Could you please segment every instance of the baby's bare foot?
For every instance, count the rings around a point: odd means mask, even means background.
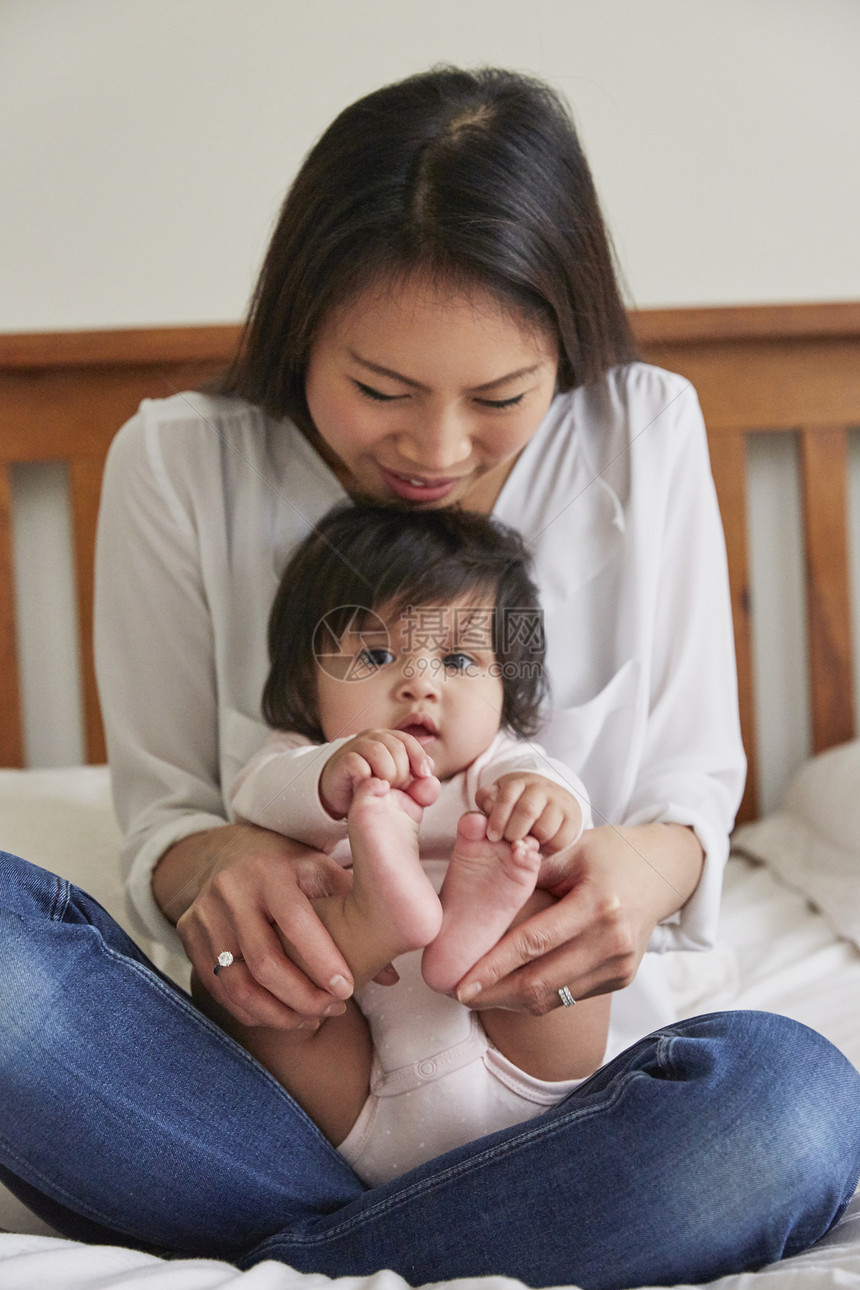
[[[347,821],[353,861],[354,881],[349,900],[362,937],[377,942],[382,953],[381,967],[398,954],[427,945],[437,934],[442,922],[442,912],[438,896],[423,869],[418,856],[418,832],[424,809],[413,797],[381,780],[372,778],[356,787]]]
[[[534,889],[540,865],[539,845],[532,837],[514,843],[490,842],[486,835],[487,820],[482,814],[471,812],[459,820],[457,837],[440,895],[443,912],[442,930],[422,956],[422,974],[432,989],[450,994],[468,970],[497,943]]]

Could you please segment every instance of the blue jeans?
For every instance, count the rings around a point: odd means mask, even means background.
[[[645,1284],[703,1281],[799,1252],[825,1234],[851,1198],[860,1172],[860,1075],[830,1043],[800,1024],[763,1012],[722,1013],[686,1020],[641,1040],[541,1117],[460,1148],[378,1189],[368,1190],[277,1082],[164,978],[96,902],[66,881],[0,852],[0,1179],[55,1227],[76,1239],[128,1244],[161,1253],[225,1258],[245,1269],[266,1258],[335,1277],[392,1268],[413,1285],[461,1276],[504,1273],[538,1287],[574,1282],[589,1290]]]

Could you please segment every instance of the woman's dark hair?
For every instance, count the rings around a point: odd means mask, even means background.
[[[448,508],[408,513],[393,507],[349,504],[330,511],[295,551],[284,570],[268,621],[270,671],[263,691],[262,712],[273,728],[295,731],[319,742],[324,740],[317,709],[317,667],[350,627],[364,627],[377,611],[401,613],[410,608],[450,606],[456,601],[488,602],[495,607],[491,615],[491,642],[503,689],[502,723],[523,738],[534,734],[539,724],[539,710],[547,692],[544,665],[545,644],[542,617],[525,544],[517,533],[485,516]]]
[[[402,280],[416,273],[488,290],[522,317],[558,338],[560,390],[599,380],[610,366],[636,358],[636,347],[616,280],[611,250],[591,174],[565,103],[548,85],[527,76],[499,69],[461,70],[444,66],[377,90],[342,111],[308,155],[287,195],[260,274],[238,356],[219,387],[225,393],[242,396],[277,416],[288,415],[306,430],[311,424],[305,398],[305,373],[312,345],[328,313],[377,281]]]

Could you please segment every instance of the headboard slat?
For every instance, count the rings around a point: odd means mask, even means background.
[[[810,659],[810,688],[812,711],[812,748],[817,752],[852,738],[855,731],[847,526],[847,430],[841,426],[804,426],[800,434],[806,556],[807,627]]]
[[[106,759],[105,737],[101,718],[93,659],[94,558],[97,521],[104,462],[100,457],[86,457],[71,460],[69,470],[69,482],[78,613],[78,633],[80,645],[81,679],[84,713],[84,739],[87,763],[100,763]]]
[[[710,443],[711,464],[722,517],[732,516],[732,522],[724,525],[728,561],[738,678],[738,687],[742,734],[748,761],[746,787],[738,815],[739,823],[754,818],[756,811],[758,784],[756,724],[753,691],[752,633],[746,514],[746,436],[742,431],[715,436]]]
[[[24,763],[24,754],[18,661],[12,527],[11,468],[0,461],[0,766],[21,767]]]

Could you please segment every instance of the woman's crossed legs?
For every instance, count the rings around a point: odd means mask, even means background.
[[[574,1283],[591,1288],[705,1280],[795,1253],[823,1235],[849,1200],[860,1172],[860,1076],[828,1041],[788,1019],[760,1013],[722,1013],[681,1022],[639,1042],[545,1115],[450,1153],[370,1192],[276,1081],[163,978],[97,903],[69,884],[16,858],[0,854],[0,1176],[57,1228],[80,1239],[114,1241],[177,1254],[227,1258],[246,1268],[268,1257],[336,1277],[392,1268],[413,1284],[471,1275],[505,1274],[535,1285]]]

